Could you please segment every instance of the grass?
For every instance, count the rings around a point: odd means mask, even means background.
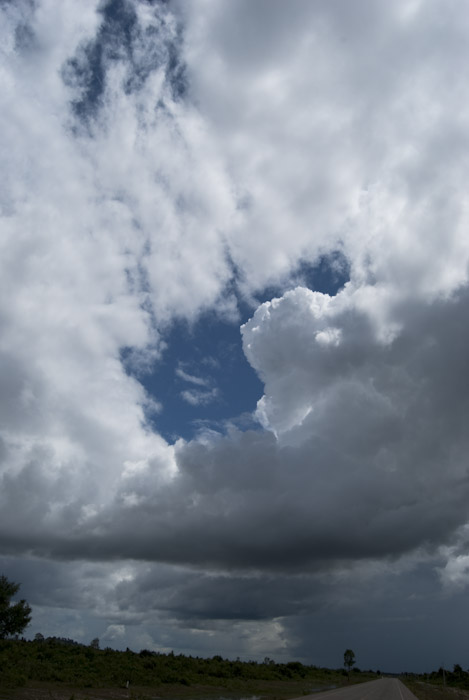
[[[443,684],[432,684],[413,678],[402,677],[401,679],[404,683],[419,700],[469,700],[469,690],[467,690],[455,687],[444,686]]]
[[[70,640],[47,639],[39,641],[16,640],[0,641],[0,700],[210,700],[214,699],[238,700],[242,698],[261,697],[265,700],[285,700],[308,694],[317,689],[346,684],[348,680],[343,669],[334,670],[303,665],[297,661],[279,665],[267,658],[264,663],[233,661],[216,656],[209,659],[170,654],[161,654],[146,650],[136,653],[129,650],[123,652],[110,649],[101,650],[74,643]],[[376,674],[355,672],[350,682],[361,682],[376,678]]]

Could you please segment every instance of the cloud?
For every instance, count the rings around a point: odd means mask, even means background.
[[[236,655],[270,646],[282,655],[308,649],[308,625],[326,610],[361,609],[376,585],[375,613],[385,604],[396,617],[409,618],[413,610],[396,602],[431,587],[419,614],[437,598],[441,579],[456,598],[467,574],[467,400],[468,212],[466,187],[469,89],[461,67],[468,57],[466,4],[457,0],[442,18],[440,3],[399,1],[377,8],[374,2],[305,2],[199,0],[189,3],[120,2],[3,3],[0,10],[2,106],[0,138],[4,178],[0,194],[2,274],[0,278],[0,544],[7,570],[30,587],[25,591],[47,623],[47,611],[54,608],[53,630],[67,624],[80,639],[108,635],[165,648],[213,650],[214,640]],[[158,434],[158,391],[145,383],[145,371],[163,361],[174,322],[196,323],[202,314],[233,322],[249,304],[253,315],[241,328],[245,355],[264,383],[256,430],[226,429],[226,435],[205,432],[199,439],[170,444]],[[334,298],[297,285],[300,268],[332,253],[347,266],[350,280]],[[219,397],[207,379],[179,366],[177,376],[190,385],[180,396],[192,405],[205,406]],[[279,296],[258,307],[256,300],[269,284]],[[153,598],[156,606],[147,630],[143,614]]]
[[[98,3],[88,3],[83,11],[66,2],[58,13],[53,4],[2,5],[4,109],[2,116],[2,152],[9,154],[5,166],[8,177],[2,190],[2,370],[2,480],[6,512],[12,514],[22,500],[21,487],[32,492],[23,506],[23,515],[49,521],[46,529],[52,533],[63,518],[78,523],[99,510],[112,495],[119,478],[149,459],[161,476],[173,470],[172,448],[148,427],[147,414],[158,404],[122,364],[122,350],[129,348],[133,359],[157,361],[165,347],[160,328],[176,315],[192,317],[220,294],[227,273],[223,242],[217,240],[216,209],[223,219],[231,203],[222,166],[210,165],[203,124],[194,111],[176,100],[167,80],[168,47],[161,51],[161,67],[154,65],[154,35],[169,45],[177,33],[171,14],[158,7],[139,6],[131,34],[132,50],[113,52],[124,30],[109,8],[98,11]],[[86,77],[99,69],[102,79],[95,101],[86,92]],[[127,91],[125,79],[136,70],[126,51],[139,63],[139,80]],[[72,85],[63,73],[73,65],[84,84]],[[205,183],[194,151],[200,148],[207,166]],[[86,131],[77,99],[87,106]],[[25,519],[15,537],[28,538]],[[213,241],[202,245],[202,233]],[[99,67],[95,54],[101,50]],[[31,41],[17,40],[28,35]]]
[[[217,388],[214,388],[207,391],[195,390],[184,390],[180,394],[184,401],[194,406],[205,405],[212,402],[217,399],[219,393]]]
[[[125,636],[125,625],[109,625],[104,634],[102,639],[106,641],[114,641],[121,638]]]
[[[207,386],[208,382],[206,379],[190,374],[185,371],[179,366],[175,371],[176,375],[181,379],[187,382],[194,384],[198,386]]]
[[[219,395],[219,391],[217,387],[210,387],[211,379],[198,376],[188,373],[180,366],[176,368],[175,373],[178,378],[194,386],[190,389],[186,389],[180,392],[180,396],[184,401],[193,406],[204,406],[218,399]]]
[[[230,250],[246,288],[261,287],[280,274],[289,274],[294,259],[315,259],[319,253],[342,247],[357,280],[381,279],[415,293],[432,294],[440,290],[448,291],[467,279],[466,194],[463,187],[467,133],[464,123],[468,94],[459,67],[465,48],[466,7],[458,1],[442,25],[438,3],[395,2],[378,14],[372,2],[362,1],[349,10],[340,2],[249,3],[205,2],[181,4],[188,18],[185,46],[190,82],[204,116],[210,122],[220,153],[225,153],[239,186],[239,205]]]
[[[351,286],[333,298],[300,288],[262,306],[244,329],[244,340],[249,359],[263,377],[267,389],[259,407],[267,430],[239,432],[176,445],[174,471],[165,480],[158,476],[158,462],[130,463],[122,477],[114,483],[114,494],[105,505],[83,511],[79,520],[66,518],[78,508],[79,498],[41,518],[38,510],[46,488],[64,498],[60,479],[44,475],[34,462],[17,477],[4,480],[2,516],[3,547],[21,547],[19,515],[13,512],[19,490],[37,493],[37,506],[33,498],[27,506],[38,522],[34,537],[24,538],[24,546],[51,556],[139,559],[243,571],[289,572],[331,570],[343,563],[401,556],[423,547],[431,554],[450,542],[467,519],[466,424],[467,401],[459,379],[467,373],[464,333],[468,289],[460,290],[452,299],[426,304],[398,305],[392,316],[400,320],[401,332],[385,344],[380,329],[356,302]],[[317,342],[317,335],[330,325],[341,330],[339,343]]]

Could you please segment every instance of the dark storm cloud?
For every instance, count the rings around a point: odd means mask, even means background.
[[[422,546],[431,550],[449,542],[468,517],[469,476],[465,456],[469,447],[466,426],[469,415],[469,399],[464,377],[468,376],[466,317],[469,293],[464,288],[450,299],[429,304],[415,303],[393,310],[405,327],[389,345],[373,339],[373,330],[364,313],[341,305],[341,296],[335,297],[336,312],[331,311],[325,320],[310,310],[315,294],[298,288],[273,304],[261,307],[244,331],[251,361],[260,366],[266,385],[266,411],[275,426],[282,426],[277,440],[271,432],[238,432],[207,442],[180,443],[176,449],[178,472],[166,482],[149,486],[154,465],[127,476],[118,485],[118,494],[109,506],[77,523],[81,504],[73,498],[68,505],[41,515],[40,505],[48,488],[60,495],[66,484],[46,477],[38,462],[23,468],[17,477],[4,476],[2,492],[2,547],[27,547],[39,554],[69,558],[134,559],[248,570],[287,571],[328,569],[331,563],[402,555]],[[15,509],[24,492],[34,494],[27,509],[37,522],[35,535],[18,536],[24,530],[15,523]],[[340,343],[324,345],[328,324],[341,330]],[[305,401],[310,403],[300,424],[284,429],[299,405],[304,413]]]
[[[398,672],[410,671],[425,672],[438,669],[444,663],[448,669],[461,657],[461,640],[465,637],[466,619],[464,593],[442,591],[435,570],[435,563],[422,563],[402,573],[397,566],[390,566],[367,580],[363,578],[345,577],[339,585],[334,584],[334,595],[304,615],[292,616],[284,620],[286,636],[296,641],[291,650],[294,657],[315,658],[320,665],[341,665],[343,650],[351,646],[357,655],[357,666],[362,669],[370,668]]]
[[[94,635],[85,637],[85,643],[98,634],[105,641],[107,633],[115,644],[127,629],[130,635],[144,623],[155,631],[155,641],[161,645],[164,639],[176,648],[188,643],[188,629],[210,632],[212,641],[202,647],[209,656],[224,650],[213,641],[222,630],[230,630],[232,638],[243,633],[239,625],[244,621],[251,633],[255,628],[248,625],[267,624],[273,619],[280,621],[285,641],[289,640],[286,650],[276,649],[281,657],[314,660],[315,664],[341,667],[343,648],[353,645],[359,667],[396,671],[409,669],[409,658],[414,659],[412,669],[425,671],[439,666],[442,652],[454,660],[460,659],[460,644],[465,635],[464,591],[448,596],[440,587],[435,569],[438,560],[417,564],[393,562],[340,570],[331,575],[272,576],[259,574],[241,577],[212,574],[177,567],[140,565],[136,567],[129,561],[118,566],[84,563],[65,564],[34,559],[16,560],[3,557],[1,563],[14,579],[23,582],[21,592],[35,608],[35,630],[47,634],[56,633],[56,624],[62,624],[62,635],[67,636],[80,629],[79,619],[72,616],[73,609],[82,619],[93,611],[99,622]],[[270,650],[265,641],[258,650],[261,660]],[[137,650],[148,645],[150,640],[142,638]],[[169,628],[173,630],[172,637],[167,637]]]
[[[289,388],[300,402],[306,393],[313,409],[300,425],[284,437],[297,444],[282,445],[268,433],[235,433],[212,444],[188,444],[178,449],[179,476],[153,500],[145,497],[136,483],[141,539],[145,538],[145,520],[156,525],[144,549],[150,556],[171,561],[216,563],[222,566],[276,569],[304,567],[325,560],[398,555],[423,545],[432,547],[445,543],[467,519],[469,478],[465,457],[469,446],[465,428],[469,414],[469,391],[464,378],[469,375],[465,318],[469,295],[466,288],[449,300],[430,305],[408,304],[399,313],[405,320],[405,330],[388,346],[370,342],[357,317],[344,332],[342,345],[325,349],[297,336],[307,327],[301,312],[295,326],[275,325],[274,312],[271,321],[275,347],[268,332],[263,340],[261,326],[251,353],[258,356],[265,373],[267,395],[270,389],[270,370],[262,353],[267,351],[275,368],[275,381],[282,377],[282,362],[288,377]],[[125,531],[134,532],[132,508],[121,513],[120,543],[125,541]],[[289,407],[282,385],[272,390],[272,400]]]
[[[291,577],[261,575],[245,576],[212,574],[186,569],[173,569],[169,567],[155,567],[133,581],[119,583],[116,589],[116,596],[121,610],[137,612],[141,610],[159,610],[179,620],[264,620],[279,616],[299,614],[305,611],[311,604],[312,600],[320,601],[325,593],[326,587],[325,583],[304,575]]]

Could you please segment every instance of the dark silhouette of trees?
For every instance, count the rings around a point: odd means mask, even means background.
[[[19,590],[20,585],[10,581],[3,574],[0,578],[0,640],[10,636],[22,633],[31,620],[31,608],[24,599],[12,604],[11,600]]]
[[[454,676],[458,679],[462,678],[464,674],[464,672],[460,664],[454,664],[453,671]]]
[[[347,669],[350,678],[350,674],[351,670],[355,663],[355,655],[353,651],[354,650],[348,649],[344,652],[344,665]]]

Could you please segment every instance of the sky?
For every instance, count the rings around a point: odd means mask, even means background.
[[[467,668],[469,556],[469,357],[468,348],[469,173],[469,8],[466,0],[100,0],[1,0],[0,5],[0,162],[0,572],[17,582],[34,611],[28,639],[38,632],[113,647],[231,658],[288,660],[338,668],[348,647],[354,650],[359,668],[428,671],[457,663]]]

